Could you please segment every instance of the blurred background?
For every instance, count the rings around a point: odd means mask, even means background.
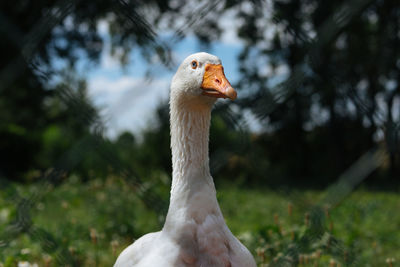
[[[222,211],[231,230],[252,252],[260,266],[398,266],[400,259],[400,57],[400,2],[396,0],[294,0],[244,1],[118,0],[84,1],[78,0],[38,1],[1,1],[0,18],[0,194],[0,266],[111,266],[120,252],[135,239],[150,231],[157,231],[162,227],[168,206],[171,175],[168,99],[170,81],[181,61],[193,52],[204,51],[217,55],[222,60],[226,75],[238,92],[238,99],[234,102],[219,100],[213,111],[210,141],[210,163]]]

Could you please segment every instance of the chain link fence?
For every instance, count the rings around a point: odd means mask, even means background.
[[[38,180],[38,184],[28,197],[21,196],[13,182],[1,175],[1,189],[7,201],[16,206],[15,218],[0,232],[0,251],[11,244],[19,235],[26,235],[33,240],[37,240],[44,252],[54,255],[54,261],[57,266],[77,266],[81,264],[74,256],[73,251],[69,250],[62,241],[53,236],[51,232],[35,224],[32,219],[33,208],[51,191],[66,180],[66,176],[78,165],[83,151],[95,151],[105,164],[111,166],[115,174],[126,183],[148,208],[163,216],[167,213],[168,202],[146,186],[146,177],[142,177],[134,169],[120,163],[114,151],[105,149],[103,145],[107,140],[102,119],[74,93],[76,89],[67,84],[61,84],[55,93],[67,108],[75,111],[77,123],[81,125],[92,125],[90,137],[84,136],[60,156],[54,165]],[[303,244],[322,242],[330,231],[325,226],[326,215],[325,207],[333,208],[338,206],[372,173],[387,163],[389,157],[399,153],[399,135],[400,123],[393,120],[387,122],[387,117],[376,109],[372,115],[377,121],[385,137],[384,142],[377,142],[338,177],[335,183],[325,189],[325,197],[310,209],[307,218],[309,229],[302,241],[285,250],[284,254],[276,258],[269,266],[301,266],[300,257]],[[339,33],[345,29],[354,17],[358,16],[375,1],[369,0],[345,1],[336,8],[334,13],[323,22],[317,30],[314,39],[306,35],[297,37],[309,46],[302,62],[295,67],[287,79],[268,92],[262,92],[243,101],[251,102],[253,113],[262,121],[275,111],[277,107],[292,97],[296,90],[310,76],[308,66],[314,69],[321,68],[321,53],[323,47],[335,41]],[[27,65],[45,80],[50,81],[49,72],[42,72],[36,54],[39,46],[43,44],[45,38],[80,5],[79,1],[68,1],[60,0],[49,7],[37,24],[31,26],[30,31],[26,34],[10,21],[7,14],[0,12],[0,20],[1,30],[17,48],[19,56],[1,68],[0,77],[2,91],[8,90],[9,86],[23,74]],[[191,28],[197,23],[201,23],[202,19],[209,10],[221,8],[221,4],[208,2],[197,6],[184,25],[174,31],[170,40],[161,42],[156,29],[139,14],[134,7],[137,2],[126,2],[121,0],[112,4],[114,15],[126,21],[127,28],[146,33],[143,37],[153,49],[165,50],[165,54],[170,53],[169,49],[191,32]],[[348,259],[344,264],[357,266],[357,255],[348,255],[349,248],[332,236],[328,236],[335,254]],[[224,109],[225,104],[221,104],[219,108],[225,110],[224,116],[230,118],[238,131],[245,133],[246,123],[235,119],[232,109]],[[361,100],[355,98],[361,110],[367,113],[372,109]],[[302,200],[296,194],[288,193],[286,198],[301,205]],[[215,156],[217,163],[226,162],[223,157]],[[163,63],[168,66],[170,57],[166,56]],[[298,34],[294,29],[292,34]],[[214,151],[217,156],[220,151]]]

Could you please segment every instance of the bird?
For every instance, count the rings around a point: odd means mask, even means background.
[[[144,235],[122,251],[115,263],[114,267],[214,267],[251,267],[256,266],[255,260],[247,248],[232,234],[225,221],[216,197],[216,191],[213,179],[210,173],[208,149],[209,141],[209,132],[212,107],[218,98],[228,98],[234,101],[237,97],[237,93],[226,78],[221,61],[218,57],[204,52],[199,52],[191,55],[184,59],[172,79],[170,90],[170,126],[172,161],[172,178],[169,207],[164,225],[161,231]]]

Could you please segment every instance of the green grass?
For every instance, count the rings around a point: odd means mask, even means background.
[[[276,192],[265,189],[249,189],[221,186],[218,189],[218,198],[228,225],[232,231],[254,254],[259,265],[270,266],[317,266],[364,266],[390,266],[385,260],[392,258],[398,259],[392,266],[396,266],[400,260],[400,196],[395,193],[380,193],[357,190],[334,207],[318,206],[324,198],[325,192],[308,191]],[[137,196],[134,188],[121,180],[111,177],[105,181],[96,180],[83,184],[74,176],[67,182],[55,188],[42,185],[19,186],[13,185],[6,190],[0,191],[0,262],[5,266],[16,266],[17,262],[26,261],[43,266],[59,266],[66,262],[78,266],[112,266],[118,254],[135,239],[148,232],[160,230],[164,218],[148,209]],[[20,200],[36,196],[32,205],[21,209],[21,215],[17,212],[16,203],[28,203]],[[26,223],[15,227],[16,218],[23,218],[27,213],[31,219],[25,219]]]

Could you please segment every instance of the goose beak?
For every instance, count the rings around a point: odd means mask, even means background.
[[[218,64],[219,65],[213,64],[205,64],[205,70],[201,87],[203,90],[202,94],[208,96],[219,98],[229,98],[234,101],[237,97],[237,94],[228,81],[225,76],[222,65]]]

